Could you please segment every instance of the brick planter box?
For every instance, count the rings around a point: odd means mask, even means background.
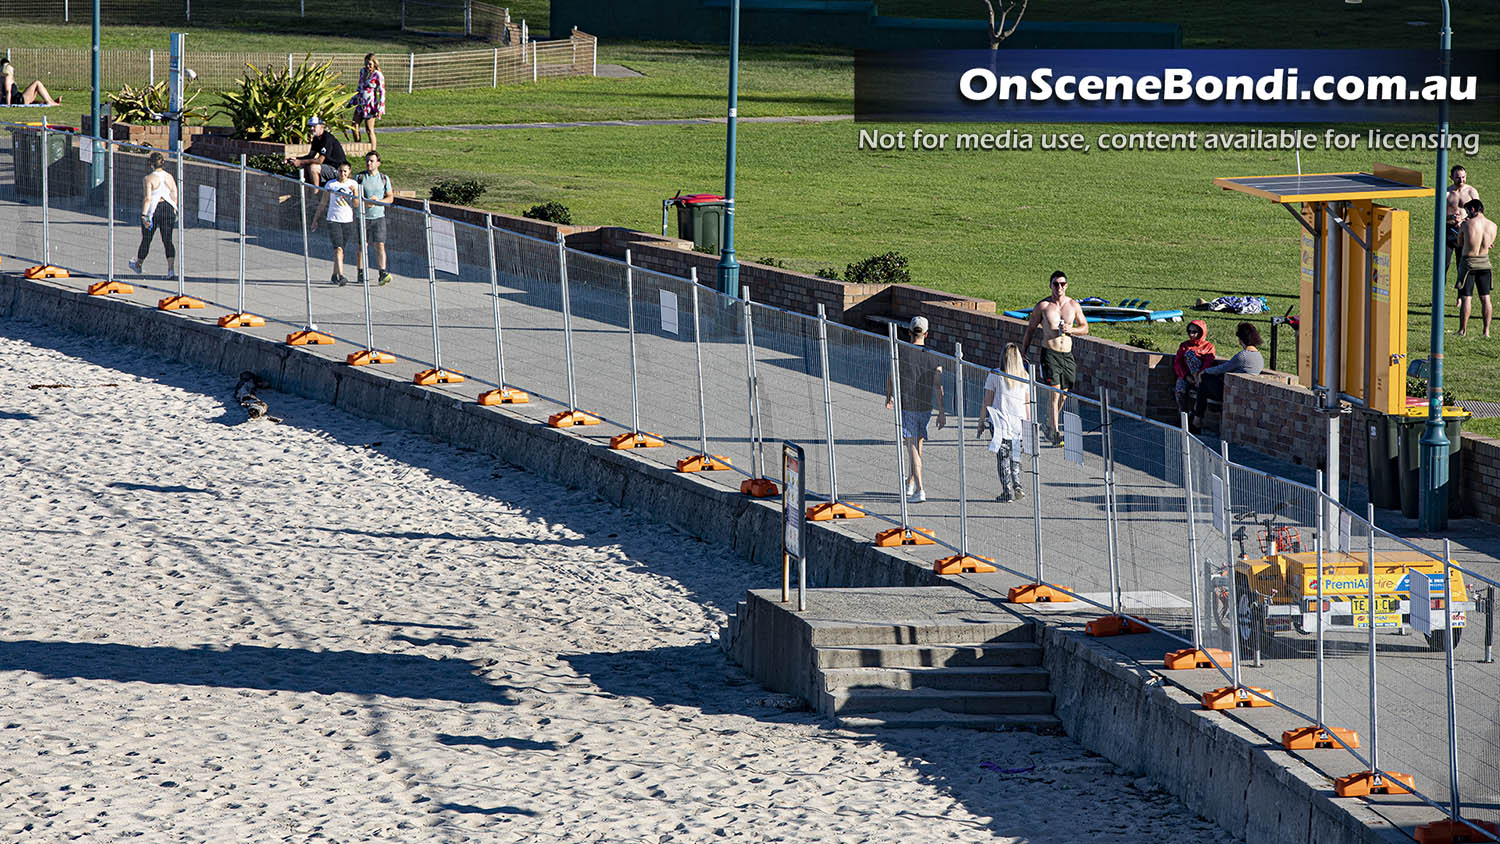
[[[241,140],[224,135],[200,134],[188,150],[190,154],[228,162],[237,162],[241,153],[249,157],[260,155],[270,155],[282,158],[289,156],[301,157],[308,154],[311,145],[304,143],[287,144],[278,142]],[[363,170],[362,158],[372,147],[367,143],[344,142],[343,147],[347,157],[356,172]]]

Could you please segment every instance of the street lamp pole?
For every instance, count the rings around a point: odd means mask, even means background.
[[[1445,96],[1439,102],[1438,148],[1437,152],[1433,251],[1432,304],[1428,377],[1428,417],[1424,434],[1421,439],[1419,529],[1427,532],[1446,529],[1450,490],[1448,484],[1450,476],[1449,470],[1450,444],[1445,432],[1442,395],[1446,280],[1446,197],[1443,188],[1447,179],[1449,112],[1448,100]],[[1450,7],[1448,0],[1441,0],[1442,14],[1440,40],[1442,74],[1445,79],[1449,76],[1451,61]]]
[[[736,259],[734,245],[735,179],[739,47],[740,0],[730,0],[730,67],[728,100],[724,222],[720,261],[718,265],[719,291],[732,296],[739,296],[739,266]]]

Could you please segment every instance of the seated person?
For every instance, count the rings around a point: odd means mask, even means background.
[[[0,58],[0,106],[21,105],[33,105],[40,99],[42,104],[50,106],[60,105],[60,100],[54,99],[40,80],[34,81],[23,90],[15,82],[14,68],[8,59]]]
[[[1248,322],[1240,322],[1236,329],[1236,336],[1243,348],[1230,359],[1202,371],[1198,392],[1189,426],[1191,432],[1197,433],[1209,401],[1223,399],[1224,375],[1229,373],[1260,374],[1264,367],[1264,359],[1257,347],[1263,340],[1255,326]]]
[[[1190,413],[1192,408],[1192,393],[1196,388],[1203,370],[1216,364],[1214,345],[1206,339],[1206,322],[1195,318],[1187,326],[1188,339],[1181,343],[1174,358],[1173,366],[1176,377],[1174,395],[1179,412]]]

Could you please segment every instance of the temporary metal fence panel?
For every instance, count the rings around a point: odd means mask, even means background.
[[[570,249],[567,254],[570,305],[573,324],[574,379],[579,408],[628,431],[631,426],[631,385],[629,316],[625,265],[623,261]],[[611,429],[600,433],[617,434],[618,430]]]
[[[1110,552],[1101,407],[1096,400],[1065,393],[1059,423],[1064,429],[1063,445],[1051,445],[1045,435],[1051,420],[1048,402],[1059,391],[1040,383],[1036,388],[1039,419],[1043,434],[1039,451],[1039,528],[1046,581],[1071,588],[1092,602],[1111,607]],[[1071,449],[1066,429],[1075,424],[1077,450]]]
[[[648,270],[632,268],[637,355],[637,380],[639,387],[639,417],[641,430],[665,439],[672,447],[671,461],[700,452],[700,431],[693,300],[695,286],[690,281]]]
[[[1030,455],[1026,433],[1030,418],[1019,421],[1021,437],[1014,439],[999,437],[990,425],[985,397],[993,391],[996,405],[1008,388],[1019,394],[1023,408],[1029,408],[1030,382],[966,362],[961,369],[965,406],[962,432],[956,419],[951,426],[961,438],[964,455],[964,499],[967,509],[967,541],[964,551],[971,555],[988,557],[1023,580],[1029,580],[1034,573],[1036,531],[1034,517]]]
[[[289,329],[304,327],[306,320],[303,245],[301,182],[294,179],[251,171],[246,173],[246,242],[244,310]]]
[[[566,407],[568,392],[558,244],[498,229],[495,238],[500,282],[502,319],[504,323],[504,348],[508,380],[515,386],[538,398]]]
[[[426,220],[421,210],[392,205],[384,209],[386,266],[392,280],[381,286],[377,246],[378,227],[367,219],[365,227],[369,243],[366,260],[369,294],[371,317],[370,333],[377,351],[385,351],[425,368],[434,365],[431,298]],[[334,292],[341,304],[339,311],[339,329],[341,337],[364,349],[366,338],[363,309],[365,293],[356,271],[357,247],[345,256],[345,274],[350,283]],[[455,227],[452,221],[435,221],[435,240],[445,247],[442,253],[448,259],[457,258],[452,250]],[[325,237],[319,245],[324,262],[315,264],[314,284],[327,284],[330,266],[326,259],[331,247]],[[487,286],[487,257],[482,249],[476,254],[462,260],[485,268]],[[441,272],[434,264],[431,279],[449,281],[454,275]],[[488,307],[481,306],[484,314],[490,313]]]
[[[1494,607],[1485,608],[1493,594],[1500,594],[1500,579],[1479,574],[1470,567],[1458,569],[1469,604],[1464,632],[1455,638],[1453,678],[1458,785],[1463,818],[1500,822],[1500,747],[1500,704],[1495,693],[1500,687],[1500,669],[1494,661],[1486,662],[1487,631],[1493,636]]]
[[[1234,557],[1229,547],[1226,514],[1224,506],[1228,472],[1217,451],[1189,435],[1187,467],[1191,480],[1191,522],[1184,525],[1183,536],[1187,553],[1183,568],[1184,580],[1190,580],[1197,592],[1199,647],[1233,653],[1237,620],[1231,593]],[[1231,665],[1227,663],[1218,665],[1228,681],[1232,676]]]
[[[1113,503],[1117,544],[1117,569],[1125,611],[1142,611],[1154,622],[1191,640],[1192,586],[1187,567],[1187,528],[1181,431],[1112,408],[1108,417],[1113,459]]]
[[[179,187],[180,205],[178,219],[182,252],[179,258],[183,266],[186,293],[203,301],[216,312],[233,312],[237,301],[239,206],[239,167],[189,156],[183,159],[183,179]]]
[[[891,409],[885,404],[889,373],[890,346],[887,339],[834,323],[827,326],[830,376],[840,499],[888,522],[899,523],[901,508],[898,496],[904,494],[897,480],[896,433]],[[818,494],[827,495],[828,489],[820,488]]]
[[[755,465],[750,442],[751,418],[746,356],[746,326],[744,301],[704,288],[699,290],[699,307],[704,383],[704,402],[709,452],[727,457],[735,469],[749,474]],[[689,358],[683,365],[692,364]]]
[[[434,227],[434,261],[435,295],[427,299],[430,311],[431,302],[436,301],[442,369],[459,372],[479,390],[499,386],[495,364],[493,311],[490,279],[489,238],[485,227],[458,221],[443,221],[447,224]],[[379,287],[377,274],[371,280],[372,290],[388,290],[390,286]],[[502,306],[502,324],[511,315]],[[433,342],[429,339],[425,345],[429,349]]]
[[[820,358],[818,322],[806,316],[762,305],[754,305],[755,351],[762,438],[766,465],[762,473],[779,479],[780,441],[795,440],[804,450],[803,477],[808,490],[827,490],[828,479],[823,384]]]

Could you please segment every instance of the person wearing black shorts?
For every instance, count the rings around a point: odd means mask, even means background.
[[[1023,356],[1028,352],[1034,333],[1041,334],[1041,382],[1057,389],[1047,391],[1046,400],[1038,399],[1049,408],[1048,421],[1050,427],[1042,432],[1056,445],[1061,444],[1060,420],[1064,394],[1072,390],[1076,381],[1077,367],[1072,355],[1073,337],[1088,334],[1088,326],[1079,303],[1067,295],[1068,279],[1063,271],[1055,271],[1048,282],[1052,293],[1033,306],[1021,347]]]
[[[343,286],[348,282],[343,274],[344,248],[352,246],[357,248],[359,241],[354,209],[359,186],[352,178],[350,164],[346,161],[338,169],[336,178],[327,182],[321,194],[320,203],[312,221],[312,227],[315,231],[326,208],[329,238],[334,250],[334,269],[330,280],[334,285]]]
[[[1459,247],[1459,269],[1458,292],[1460,308],[1459,336],[1465,336],[1476,288],[1481,301],[1484,336],[1489,338],[1493,311],[1490,295],[1492,284],[1491,250],[1496,238],[1497,224],[1485,216],[1483,202],[1476,198],[1465,203],[1466,216],[1463,224]]]

